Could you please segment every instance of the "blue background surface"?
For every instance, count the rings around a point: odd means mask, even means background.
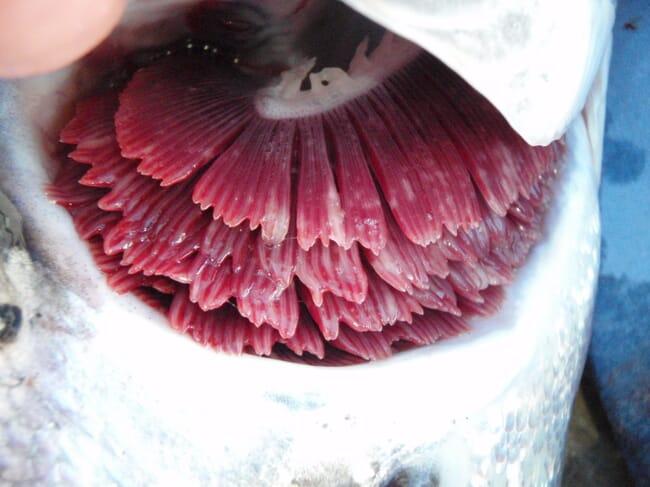
[[[601,192],[600,196],[603,234],[602,260],[587,371],[587,376],[595,383],[615,436],[626,458],[630,472],[640,486],[650,485],[650,170],[648,163],[650,152],[650,2],[646,0],[621,0],[618,4],[610,71]]]

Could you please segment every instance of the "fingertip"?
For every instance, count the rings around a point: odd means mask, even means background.
[[[58,0],[4,0],[0,5],[0,77],[20,77],[43,73],[54,70],[72,62],[82,56],[100,43],[113,29],[124,12],[126,0],[69,0],[62,2]]]

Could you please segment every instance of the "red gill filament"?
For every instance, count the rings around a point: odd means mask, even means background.
[[[70,212],[80,237],[87,240],[99,267],[117,293],[133,292],[168,315],[171,326],[199,342],[229,353],[251,352],[307,362],[340,364],[384,358],[408,346],[428,344],[469,330],[468,318],[495,313],[503,296],[503,286],[510,283],[532,245],[540,238],[544,212],[551,197],[551,181],[562,152],[561,142],[545,148],[527,146],[488,102],[432,57],[423,54],[363,95],[323,113],[307,117],[270,120],[256,113],[253,97],[261,85],[253,77],[202,56],[172,54],[136,71],[126,86],[79,102],[76,114],[61,134],[61,141],[75,147],[48,193]]]

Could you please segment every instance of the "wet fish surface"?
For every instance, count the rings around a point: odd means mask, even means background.
[[[493,479],[530,479],[535,486],[558,483],[568,410],[583,359],[598,258],[598,223],[595,199],[598,160],[597,117],[578,114],[565,136],[566,148],[553,202],[540,230],[544,237],[507,291],[501,310],[489,318],[471,321],[472,333],[434,346],[400,352],[388,360],[340,368],[316,367],[256,357],[215,354],[169,331],[162,314],[130,295],[117,296],[108,288],[85,244],[78,239],[67,213],[50,202],[42,189],[54,180],[62,153],[55,135],[71,117],[70,93],[92,95],[87,71],[72,69],[43,79],[2,83],[1,101],[2,188],[23,215],[29,253],[12,237],[4,252],[2,301],[21,310],[22,322],[13,343],[2,346],[3,385],[7,393],[3,406],[2,477],[6,482],[81,485],[96,483],[198,483],[282,485],[349,483],[379,486],[404,477],[422,485],[485,485]],[[130,41],[129,25],[147,9],[147,1],[134,4],[115,37]],[[323,236],[303,234],[303,245],[322,245]],[[270,226],[266,234],[270,243],[284,230]],[[291,325],[277,323],[276,331],[286,339]],[[51,107],[34,118],[40,101],[48,99]],[[595,77],[606,75],[607,59],[592,62],[605,67]],[[139,70],[167,69],[164,61]],[[16,229],[16,213],[2,208]],[[315,287],[307,298],[318,301],[321,290]],[[167,34],[177,34],[172,20]],[[332,329],[319,324],[322,335]],[[422,227],[413,227],[414,239]]]

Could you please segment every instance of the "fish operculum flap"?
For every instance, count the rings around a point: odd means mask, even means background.
[[[567,5],[559,0],[539,3],[498,0],[438,2],[422,1],[402,2],[389,0],[368,2],[364,0],[346,0],[347,4],[395,32],[415,42],[446,63],[495,105],[510,123],[528,143],[545,145],[563,135],[571,122],[583,107],[606,54],[614,19],[615,2],[608,0],[583,0]]]
[[[379,485],[403,475],[451,486],[521,474],[548,484],[556,483],[569,404],[583,356],[598,258],[598,228],[594,148],[602,144],[602,111],[607,60],[600,50],[608,43],[592,35],[581,62],[585,72],[553,87],[559,91],[564,82],[567,90],[545,127],[514,123],[507,106],[471,80],[491,65],[485,60],[465,76],[529,142],[561,140],[562,165],[555,168],[554,196],[539,231],[543,235],[505,293],[502,307],[488,318],[471,318],[470,332],[435,345],[399,352],[389,359],[341,368],[315,367],[246,355],[218,354],[181,338],[166,325],[166,317],[130,295],[117,296],[106,284],[85,243],[80,240],[66,211],[53,205],[42,187],[55,178],[59,130],[72,119],[72,98],[92,94],[94,63],[107,58],[101,49],[68,71],[3,87],[6,102],[3,123],[17,113],[23,120],[3,131],[2,187],[23,214],[30,248],[39,259],[34,266],[11,249],[7,273],[34,325],[21,331],[16,342],[2,349],[2,359],[17,381],[7,413],[15,425],[6,430],[28,441],[3,445],[13,466],[9,473],[19,480],[31,475],[22,459],[37,447],[47,453],[39,465],[46,477],[56,471],[67,479],[98,479],[97,475],[145,482],[196,479],[278,485],[304,481],[350,480],[365,485]],[[286,55],[290,43],[282,25],[282,40],[263,59],[285,59],[287,76],[241,97],[247,100],[246,112],[251,148],[256,136],[277,140],[268,126],[289,126],[304,142],[293,148],[305,162],[314,160],[306,148],[314,133],[327,139],[325,158],[351,149],[337,131],[350,126],[360,139],[358,153],[373,160],[372,175],[384,198],[376,212],[395,216],[410,199],[394,193],[389,174],[382,173],[381,154],[392,148],[384,143],[392,136],[404,148],[398,126],[408,120],[383,99],[398,100],[401,108],[412,101],[397,90],[338,112],[349,100],[336,96],[316,98],[317,90],[371,92],[388,76],[372,53],[391,52],[378,36],[357,39],[343,67],[313,66],[306,55]],[[344,202],[323,191],[330,217],[327,232],[303,230],[291,252],[301,253],[295,271],[313,317],[334,292],[350,302],[362,302],[378,276],[389,276],[391,288],[415,293],[433,271],[410,274],[397,272],[380,259],[387,243],[370,230],[351,239],[345,228]],[[203,58],[174,58],[174,54],[144,65],[124,82],[117,78],[119,107],[104,120],[124,152],[138,111],[157,111],[159,104],[141,105],[143,98],[156,93],[154,74],[178,71],[188,83],[194,75],[176,68],[195,64],[210,70]],[[153,45],[156,29],[144,28],[152,37],[132,35],[139,25],[167,26],[162,43],[188,33],[172,12],[178,7],[191,12],[192,2],[133,2],[108,47],[123,46],[126,53]],[[367,14],[462,72],[470,62],[462,36],[446,42],[450,52],[418,37],[423,23],[409,17],[409,4],[396,11],[394,15]],[[366,282],[352,279],[336,289],[327,272],[311,267],[307,251],[317,246],[327,249],[329,261],[348,269],[373,268]],[[183,167],[173,174],[152,163],[140,171],[155,176],[155,185],[173,189],[192,180]],[[254,228],[252,216],[243,220],[223,204],[217,219],[212,218],[216,205],[205,204],[210,217],[196,216],[206,227],[227,219],[227,228]],[[282,228],[261,216],[254,236],[270,244],[293,231],[290,218]],[[273,7],[270,15],[285,16],[287,12],[323,11],[328,3],[297,2]],[[414,227],[397,250],[427,245],[438,234],[433,226],[429,234]],[[259,75],[260,56],[247,59],[235,48],[227,62]],[[465,25],[480,38],[502,39],[474,22],[472,5],[465,5]],[[328,105],[322,126],[296,119],[296,107],[309,107],[311,118],[325,109],[313,100]],[[82,160],[84,147],[74,138],[91,125],[64,129],[63,138],[77,147],[70,157]],[[525,57],[520,47],[505,42],[500,63],[513,65]],[[607,26],[610,4],[589,4],[583,12]],[[426,24],[438,30],[462,17],[461,9]],[[580,113],[594,73],[599,66],[601,82],[591,93],[584,120]],[[535,120],[535,103],[524,104],[516,92],[510,101]],[[212,253],[206,262],[233,262],[236,244],[225,254]],[[532,101],[542,88],[530,78],[520,88]],[[173,101],[200,91],[200,84],[187,92],[166,84]],[[471,211],[465,226],[445,227],[454,237],[474,228]],[[217,299],[196,291],[196,303],[208,309]],[[194,193],[194,204],[204,206],[211,184]],[[126,157],[146,163],[147,151],[138,146]],[[406,214],[401,220],[385,222],[386,228],[410,229]],[[175,309],[178,322],[196,312],[179,305]],[[289,288],[284,268],[273,267],[284,290]],[[322,335],[334,340],[337,332],[322,319]],[[190,231],[181,225],[182,232],[169,239],[182,244]],[[86,104],[93,118],[107,102]],[[116,230],[109,240],[116,250],[124,241]],[[126,460],[120,452],[127,444],[139,445]],[[277,341],[285,340],[293,330],[277,327]],[[338,248],[363,252],[352,257],[332,253]],[[394,84],[419,93],[407,77]],[[77,178],[105,182],[105,172]],[[261,245],[255,256],[263,264],[269,249]],[[363,120],[375,121],[375,132],[391,136],[375,137]],[[239,306],[252,320],[254,306]],[[209,81],[222,90],[222,74]],[[92,455],[107,453],[101,467]],[[237,304],[246,300],[246,288],[236,296]],[[247,339],[233,331],[232,343]],[[173,459],[173,465],[160,465],[161,457]],[[527,465],[516,473],[506,465]],[[123,253],[138,244],[126,241]],[[441,263],[439,279],[449,274]],[[113,204],[128,204],[128,200],[112,199]],[[301,87],[311,81],[309,95]],[[375,50],[362,48],[369,41]]]

